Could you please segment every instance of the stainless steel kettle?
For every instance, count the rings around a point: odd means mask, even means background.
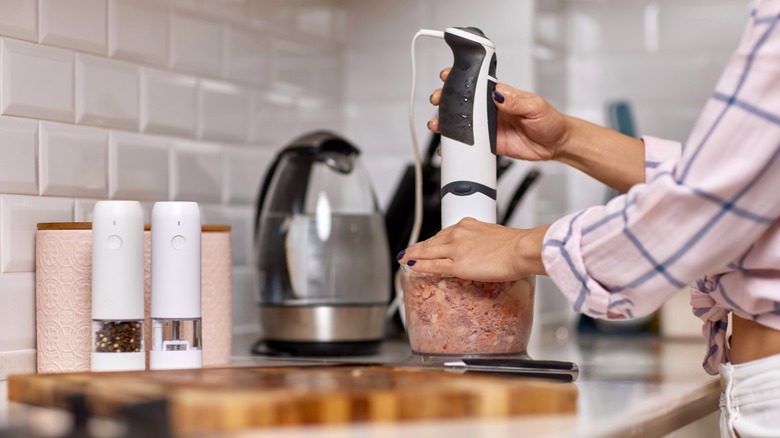
[[[305,356],[339,356],[376,353],[383,337],[386,308],[390,297],[390,255],[384,220],[368,177],[359,160],[360,151],[342,138],[330,132],[316,132],[301,137],[279,152],[266,174],[258,201],[256,223],[256,260],[259,276],[259,307],[265,345],[272,351]]]

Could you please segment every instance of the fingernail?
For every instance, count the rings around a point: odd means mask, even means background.
[[[407,266],[411,266],[410,267],[415,265],[416,264],[416,260],[410,260],[407,262]]]
[[[431,129],[430,124],[431,126],[431,122],[430,119],[427,123],[427,125],[426,125],[429,130]]]
[[[504,103],[504,98],[498,91],[494,90],[493,93],[493,97],[496,102],[500,103]]]
[[[396,260],[400,260],[404,257],[405,251],[405,249],[397,253]]]
[[[434,96],[432,93],[429,97],[429,101],[432,105],[433,102],[432,101]]]

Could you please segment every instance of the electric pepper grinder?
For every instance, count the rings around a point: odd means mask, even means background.
[[[442,138],[441,189],[442,229],[453,225],[465,217],[471,217],[483,222],[496,223],[497,210],[496,201],[496,135],[497,109],[491,97],[497,83],[495,46],[479,29],[472,27],[450,27],[444,31],[444,40],[452,50],[454,60],[451,71],[443,86],[439,107],[439,126]]]
[[[141,204],[136,201],[98,201],[94,207],[92,229],[92,307],[93,343],[91,357],[91,371],[121,371],[144,370],[146,365],[144,347],[144,291],[143,214]]]
[[[153,346],[150,355],[150,370],[202,368],[201,263],[201,218],[198,204],[194,202],[156,202],[152,210],[151,239],[151,310]]]

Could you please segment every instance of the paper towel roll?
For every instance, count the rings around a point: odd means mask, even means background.
[[[36,235],[36,307],[37,369],[39,373],[58,373],[90,370],[91,340],[91,287],[92,239],[91,222],[76,223],[39,223]],[[232,256],[230,227],[225,225],[204,225],[202,241],[202,282],[203,366],[227,365],[230,361],[232,346]],[[150,299],[150,235],[147,227],[145,234],[145,275],[146,315],[145,327],[146,349],[148,353],[151,340],[151,325],[149,319]]]
[[[91,223],[43,223],[38,225],[36,236],[36,319],[37,369],[39,373],[58,373],[90,370],[91,343],[91,286],[92,240]]]

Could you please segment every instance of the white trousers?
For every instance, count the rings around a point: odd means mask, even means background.
[[[721,364],[719,369],[723,391],[720,400],[721,415],[720,424],[721,437],[736,438],[780,437],[780,354],[741,364]]]

